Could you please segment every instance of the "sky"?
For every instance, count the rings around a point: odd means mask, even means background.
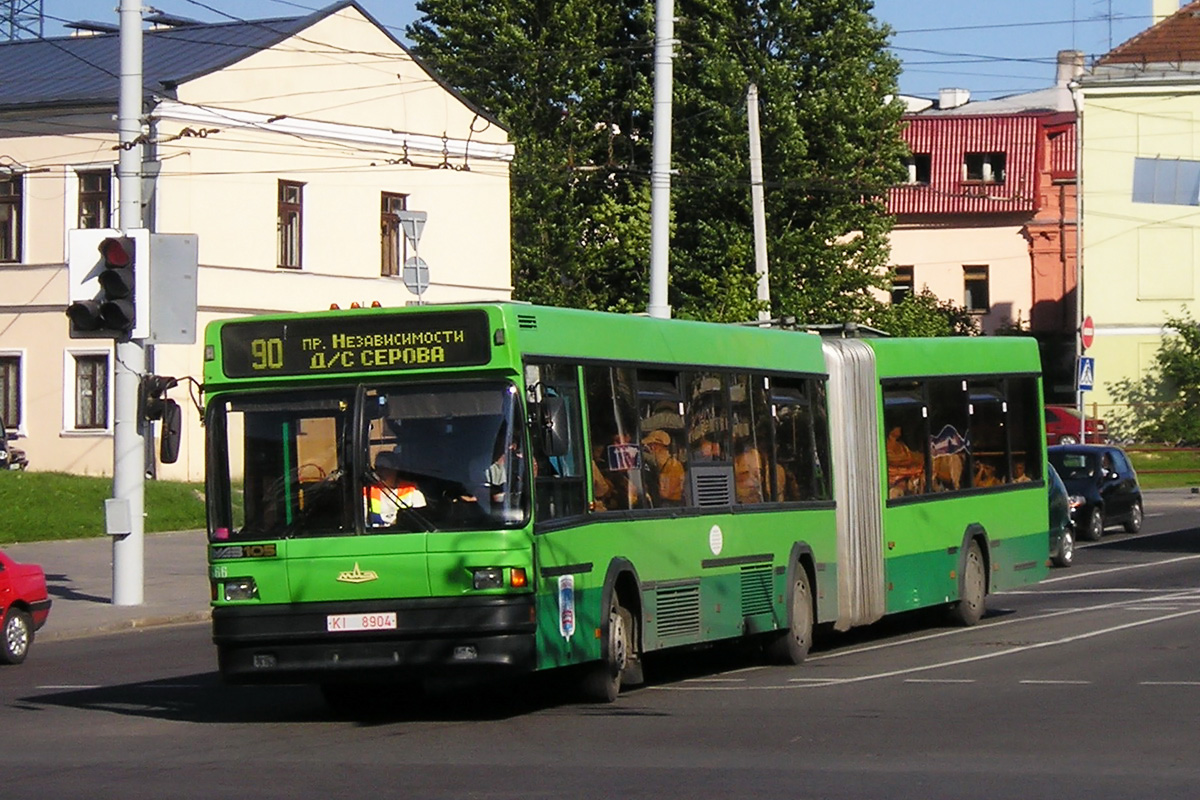
[[[893,30],[891,46],[904,65],[900,83],[901,93],[934,98],[940,88],[966,88],[974,99],[986,99],[1044,88],[1054,83],[1056,54],[1061,49],[1083,50],[1089,62],[1149,26],[1152,0],[875,0],[875,16]],[[207,21],[301,15],[328,5],[319,0],[142,0],[165,13]],[[45,36],[66,35],[62,22],[85,19],[116,24],[118,0],[43,0]],[[415,0],[359,0],[362,6],[403,41],[405,26],[416,18]]]

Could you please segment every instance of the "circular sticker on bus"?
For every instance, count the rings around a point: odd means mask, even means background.
[[[709,533],[709,543],[710,549],[714,556],[720,554],[723,548],[723,534],[721,528],[717,525],[713,525]]]

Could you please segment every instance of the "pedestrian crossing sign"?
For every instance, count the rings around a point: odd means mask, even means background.
[[[1095,359],[1092,357],[1081,357],[1079,362],[1078,381],[1078,391],[1090,391],[1093,389],[1095,369]]]

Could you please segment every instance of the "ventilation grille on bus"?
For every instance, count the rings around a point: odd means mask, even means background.
[[[657,624],[657,632],[660,637],[681,636],[689,635],[698,636],[700,632],[700,588],[698,584],[660,588],[656,590]]]
[[[741,570],[741,593],[742,615],[747,616],[770,613],[772,609],[772,565],[768,563],[743,566]]]
[[[694,466],[691,470],[692,490],[696,505],[702,507],[731,505],[733,501],[733,472],[730,466]]]
[[[518,327],[521,329],[536,329],[538,326],[536,316],[518,314],[517,317]]]

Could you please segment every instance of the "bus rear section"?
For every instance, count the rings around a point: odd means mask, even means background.
[[[945,604],[960,623],[973,624],[983,614],[986,594],[1038,581],[1046,575],[1049,537],[1048,485],[1045,475],[1040,364],[1035,342],[1014,337],[985,339],[876,339],[827,341],[825,346],[830,375],[838,512],[840,584],[838,629],[869,623],[886,614]]]

